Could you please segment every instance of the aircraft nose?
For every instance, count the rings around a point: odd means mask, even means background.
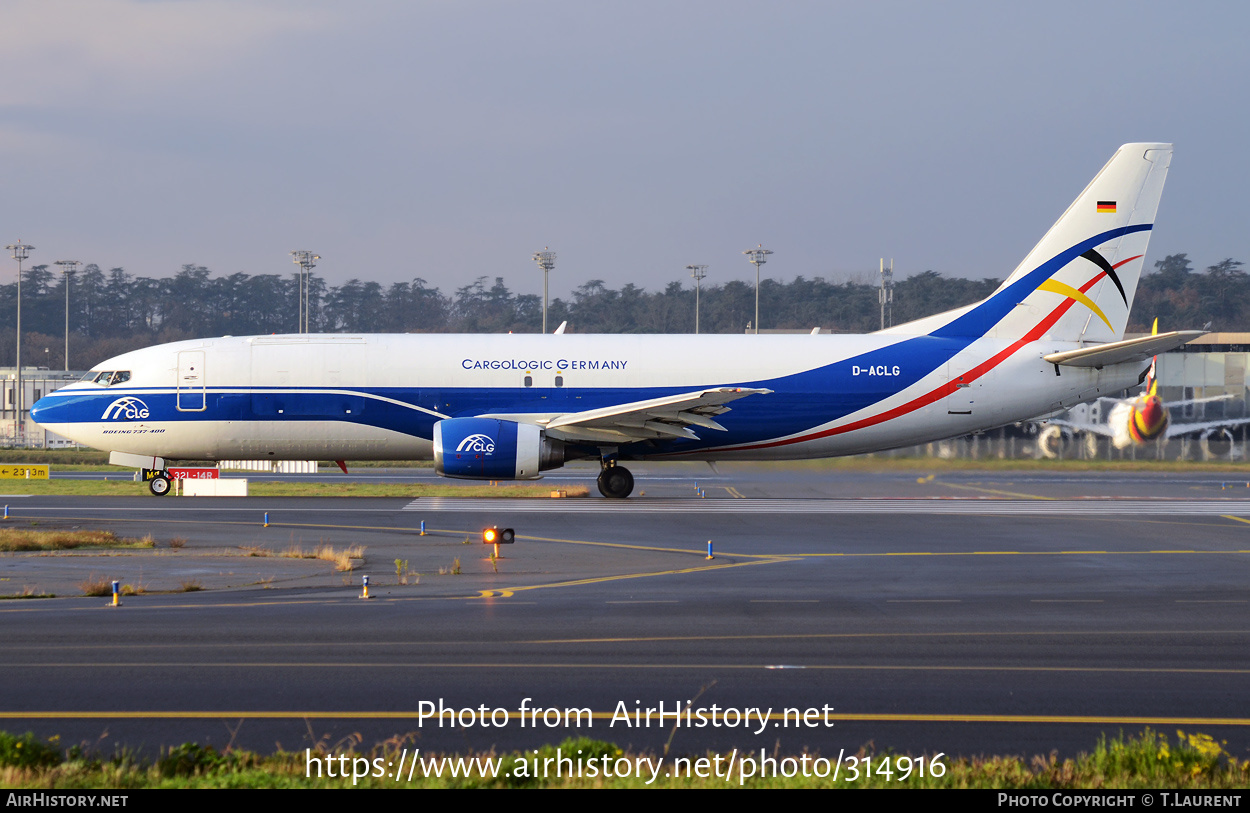
[[[44,397],[36,401],[31,407],[30,412],[30,416],[33,421],[37,423],[41,423],[41,415],[45,415],[47,411],[48,399]]]
[[[35,402],[30,409],[30,417],[36,423],[41,424],[64,423],[67,417],[66,410],[67,406],[66,399],[59,399],[48,396],[44,396]]]

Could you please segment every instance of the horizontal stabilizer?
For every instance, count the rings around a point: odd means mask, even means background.
[[[1075,350],[1052,353],[1042,357],[1049,363],[1075,367],[1089,367],[1100,368],[1111,365],[1145,360],[1157,354],[1175,349],[1205,334],[1205,330],[1178,331],[1103,344]]]

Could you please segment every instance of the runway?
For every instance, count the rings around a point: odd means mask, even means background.
[[[1078,514],[1091,516],[1117,514],[1160,516],[1193,515],[1250,515],[1250,502],[1208,501],[1072,500],[1024,501],[1006,499],[978,500],[959,498],[927,500],[885,499],[835,500],[716,500],[696,499],[635,502],[569,501],[558,506],[543,500],[521,502],[516,500],[433,497],[413,500],[403,510],[425,512],[457,512],[490,511],[517,513],[594,514],[686,513],[807,514],[1012,515]]]
[[[51,498],[10,499],[11,522],[106,527],[128,535],[155,534],[159,547],[151,554],[79,557],[3,556],[0,592],[12,593],[25,582],[64,596],[75,586],[60,570],[93,567],[152,588],[108,610],[104,599],[66,598],[0,602],[0,638],[6,651],[0,726],[97,746],[153,749],[190,740],[268,750],[405,736],[425,749],[528,748],[578,734],[645,749],[700,753],[705,749],[855,750],[865,743],[916,753],[1070,753],[1091,748],[1102,733],[1200,731],[1217,736],[1238,759],[1250,756],[1250,718],[1244,698],[1250,675],[1250,492],[1223,475],[845,472],[739,467],[685,474],[658,465],[636,471],[642,496],[623,503],[603,500]],[[364,560],[348,575],[320,562],[251,554],[319,544],[364,546]],[[515,526],[519,541],[494,562],[477,539],[482,526]],[[168,592],[195,570],[203,592]],[[686,726],[673,710],[688,706],[708,723]],[[469,726],[430,717],[440,701]],[[361,575],[370,575],[372,600],[359,599]]]

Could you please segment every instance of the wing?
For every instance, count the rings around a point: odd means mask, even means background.
[[[1211,421],[1198,423],[1174,424],[1170,425],[1166,431],[1165,438],[1170,438],[1211,429],[1228,429],[1250,423],[1250,418],[1242,418]]]
[[[646,440],[679,438],[699,440],[694,428],[721,431],[727,431],[713,418],[729,410],[728,403],[747,396],[772,393],[767,389],[725,387],[704,390],[556,416],[543,424],[546,436],[567,441],[618,444]]]
[[[1169,409],[1180,406],[1233,399],[1238,396],[1231,394],[1213,396],[1196,399],[1192,399],[1170,402],[1165,402],[1163,405]]]

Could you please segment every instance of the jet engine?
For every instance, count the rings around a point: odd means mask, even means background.
[[[546,438],[539,426],[500,419],[484,418],[451,418],[434,423],[433,451],[436,472],[440,475],[453,478],[494,480],[517,479],[538,479],[541,471],[563,466],[565,458],[563,443]]]
[[[1169,425],[1169,414],[1161,399],[1156,395],[1143,395],[1129,401],[1118,403],[1111,411],[1109,417],[1113,444],[1118,450],[1133,445],[1142,445],[1163,435]]]
[[[1037,450],[1039,458],[1054,459],[1062,458],[1073,441],[1071,431],[1054,424],[1047,426],[1040,431],[1037,437]]]

